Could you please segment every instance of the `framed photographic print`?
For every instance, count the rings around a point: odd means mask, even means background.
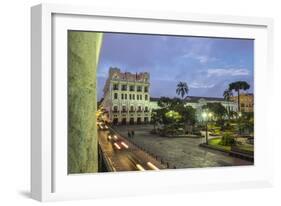
[[[31,31],[32,49],[32,148],[31,154],[32,168],[31,194],[33,198],[43,201],[157,193],[220,190],[237,188],[272,186],[272,157],[273,135],[269,129],[267,108],[270,108],[270,93],[272,73],[272,19],[262,18],[201,15],[178,13],[155,13],[144,11],[116,11],[107,9],[45,4],[32,7]]]

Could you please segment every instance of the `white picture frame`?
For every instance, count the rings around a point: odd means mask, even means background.
[[[218,15],[208,15],[181,13],[157,13],[149,11],[134,11],[52,4],[41,4],[31,8],[31,57],[31,92],[32,96],[31,103],[32,112],[31,117],[31,197],[37,200],[45,201],[107,197],[137,194],[173,193],[195,191],[204,191],[258,187],[268,187],[273,185],[273,133],[270,129],[268,109],[271,105],[270,90],[273,86],[271,82],[273,75],[273,21],[267,18],[226,16]],[[56,140],[58,134],[66,135],[63,128],[63,121],[67,121],[65,113],[56,114],[56,107],[64,108],[66,100],[64,95],[57,95],[66,90],[64,74],[66,67],[66,44],[56,46],[57,42],[64,42],[65,32],[68,29],[100,31],[107,30],[123,32],[130,31],[137,33],[163,33],[240,38],[254,38],[256,42],[255,52],[255,132],[257,136],[255,140],[255,165],[247,167],[212,168],[194,169],[182,169],[140,173],[134,172],[125,172],[114,174],[93,174],[68,176],[65,170],[65,158],[66,152],[65,137]],[[175,30],[168,30],[163,28],[167,25]],[[193,26],[193,31],[188,31],[187,26]],[[154,184],[147,187],[146,182],[153,182]],[[267,88],[261,86],[266,82]],[[55,41],[57,38],[63,41]],[[57,85],[57,81],[63,82]],[[63,117],[59,120],[57,116]],[[102,20],[102,24],[97,21]],[[121,24],[116,24],[117,20]],[[157,28],[153,25],[157,23]],[[137,22],[138,26],[134,26]]]

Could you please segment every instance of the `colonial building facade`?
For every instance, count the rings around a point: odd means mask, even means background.
[[[240,111],[243,112],[254,112],[254,95],[251,93],[243,93],[241,94],[240,95]],[[238,96],[235,96],[231,97],[232,102],[233,101],[237,103],[235,104],[238,104]]]
[[[114,124],[123,124],[146,123],[150,122],[151,118],[150,98],[149,91],[150,84],[149,80],[150,78],[149,73],[146,72],[138,73],[122,72],[117,68],[109,68],[109,76],[105,83],[104,90],[104,99],[101,104],[108,113],[108,120]]]

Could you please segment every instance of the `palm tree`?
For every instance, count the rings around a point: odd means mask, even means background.
[[[244,91],[249,89],[250,87],[250,85],[245,81],[235,81],[237,82],[230,83],[229,86],[229,90],[231,91],[233,90],[237,92],[238,96],[238,110],[240,113],[240,90],[244,90]]]
[[[229,106],[230,108],[229,103],[230,99],[233,95],[232,91],[228,89],[226,90],[225,90],[223,94],[224,98],[228,103],[228,107],[227,111],[228,115],[230,114],[230,110]]]
[[[183,100],[184,96],[188,94],[189,90],[188,86],[186,82],[179,82],[177,85],[176,93],[182,97]]]

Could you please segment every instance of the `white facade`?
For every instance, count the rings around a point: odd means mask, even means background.
[[[133,74],[134,73],[126,72],[122,73],[119,68],[110,68],[109,72],[109,76],[105,84],[104,91],[104,99],[102,103],[103,108],[108,112],[109,117],[109,121],[115,124],[123,124],[146,123],[150,122],[151,116],[150,100],[149,89],[150,84],[149,81],[149,73],[145,72]]]

